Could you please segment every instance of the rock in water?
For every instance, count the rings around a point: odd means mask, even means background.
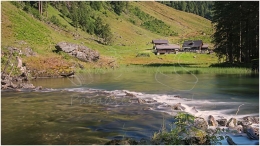
[[[194,121],[194,126],[199,129],[206,131],[208,128],[208,123],[204,118],[200,117],[196,117]]]
[[[211,126],[218,126],[218,123],[217,122],[211,114],[208,118],[208,125]]]
[[[231,145],[237,145],[232,139],[232,138],[228,136],[227,139],[228,144]]]
[[[173,111],[174,110],[179,110],[184,111],[186,108],[181,105],[181,103],[178,103],[172,106]]]
[[[226,126],[227,124],[227,119],[222,118],[222,119],[215,120],[219,123],[217,124],[221,126]]]
[[[255,140],[259,140],[259,127],[247,126],[246,133],[249,138]]]
[[[227,127],[234,128],[236,125],[237,127],[237,120],[234,118],[230,118],[228,122],[227,123]]]

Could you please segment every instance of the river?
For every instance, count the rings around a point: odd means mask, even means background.
[[[212,115],[215,117],[224,117],[228,119],[232,117],[240,118],[248,115],[259,116],[259,77],[252,75],[228,75],[206,74],[164,74],[159,72],[155,73],[129,72],[110,72],[103,74],[78,74],[73,78],[38,79],[30,82],[37,86],[41,86],[45,88],[41,91],[29,91],[17,92],[1,91],[2,134],[1,139],[3,144],[103,144],[109,139],[119,139],[125,137],[129,137],[139,140],[143,138],[148,139],[156,132],[160,130],[163,122],[167,125],[172,122],[172,115],[177,114],[165,105],[172,105],[178,103],[182,104],[189,110],[194,106],[199,112],[199,116],[205,116]],[[129,103],[129,98],[125,98],[126,92],[133,94],[139,98],[157,102],[150,102],[147,104]]]

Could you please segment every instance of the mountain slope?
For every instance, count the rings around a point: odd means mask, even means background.
[[[28,59],[28,57],[24,57],[25,62],[39,59],[39,58],[43,59],[50,57],[59,58],[63,62],[75,64],[79,63],[86,67],[99,67],[104,65],[106,61],[116,60],[117,64],[143,64],[161,62],[163,62],[154,55],[148,58],[137,58],[136,55],[143,52],[152,53],[152,46],[151,41],[154,39],[168,39],[170,43],[173,43],[181,45],[184,40],[191,39],[201,39],[206,43],[210,43],[210,36],[212,33],[211,22],[208,20],[193,14],[188,13],[177,10],[156,2],[129,2],[129,9],[139,9],[144,13],[163,22],[163,24],[170,28],[167,30],[173,30],[178,35],[166,36],[147,29],[142,24],[143,22],[136,16],[130,10],[120,15],[115,14],[114,12],[103,9],[100,11],[94,11],[95,15],[101,17],[106,23],[110,25],[113,36],[113,43],[110,45],[105,45],[98,43],[98,38],[83,31],[75,28],[71,25],[72,21],[68,18],[63,16],[59,11],[50,5],[48,7],[48,17],[44,17],[44,19],[49,19],[54,15],[64,27],[59,27],[45,21],[41,21],[35,18],[31,15],[16,7],[10,2],[1,2],[2,20],[1,30],[2,42],[1,46],[5,51],[8,46],[16,47],[21,49],[29,47],[35,52],[37,52],[40,57],[31,57],[32,59]],[[99,62],[95,63],[85,63],[62,53],[58,54],[54,52],[56,43],[63,41],[79,44],[82,44],[100,52],[101,58]],[[166,55],[163,63],[172,62],[171,58]],[[26,44],[18,43],[22,41],[26,42]],[[130,19],[136,22],[137,23],[131,23]]]

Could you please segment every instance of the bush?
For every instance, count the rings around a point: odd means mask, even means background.
[[[59,20],[56,16],[53,15],[50,19],[51,22],[56,25],[60,27],[61,26],[62,26]]]
[[[135,56],[138,57],[150,57],[150,54],[148,53],[139,53]]]
[[[189,114],[179,112],[175,118],[174,117],[175,120],[173,124],[171,124],[171,128],[169,132],[168,132],[164,126],[163,126],[161,131],[157,132],[155,132],[151,140],[152,144],[169,145],[190,145],[207,144],[205,145],[214,144],[220,144],[220,142],[219,141],[224,139],[224,137],[222,136],[218,136],[218,130],[214,133],[209,133],[196,128],[193,126],[194,124],[195,117]]]

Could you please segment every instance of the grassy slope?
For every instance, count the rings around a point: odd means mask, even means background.
[[[208,44],[211,32],[211,28],[210,21],[196,15],[179,11],[155,2],[130,2],[130,6],[136,6],[146,13],[161,20],[172,27],[174,31],[178,32],[179,36],[165,37],[158,35],[131,23],[127,20],[130,15],[124,14],[119,16],[114,13],[107,11],[106,15],[102,14],[102,12],[95,12],[95,14],[100,16],[107,23],[111,26],[111,29],[114,36],[114,43],[109,46],[102,45],[93,40],[95,37],[79,30],[77,32],[70,24],[71,20],[62,18],[57,10],[50,6],[48,9],[48,17],[54,15],[59,19],[62,24],[67,26],[65,31],[47,24],[34,18],[30,15],[12,5],[10,2],[2,2],[2,49],[8,46],[12,46],[20,48],[30,47],[41,56],[43,60],[48,57],[59,58],[62,62],[74,64],[79,62],[87,67],[97,67],[103,62],[112,58],[116,59],[118,64],[138,64],[161,63],[174,63],[178,62],[187,63],[191,62],[194,63],[206,63],[208,64],[216,62],[216,57],[209,57],[206,55],[197,55],[197,59],[193,58],[194,54],[187,54],[182,56],[183,59],[176,60],[174,54],[168,55],[156,56],[151,53],[152,44],[150,43],[152,39],[168,39],[170,43],[181,44],[183,40],[192,38],[193,39],[206,38],[202,40]],[[101,60],[97,63],[94,64],[90,63],[83,63],[73,58],[64,55],[59,55],[52,52],[55,48],[55,44],[61,41],[64,41],[83,44],[91,48],[99,51],[101,55]],[[151,57],[136,57],[137,54],[143,52],[149,52]],[[17,42],[22,40],[28,43],[26,45],[22,45]],[[74,38],[73,34],[78,33],[80,37]],[[27,59],[31,62],[37,61],[31,59]]]

